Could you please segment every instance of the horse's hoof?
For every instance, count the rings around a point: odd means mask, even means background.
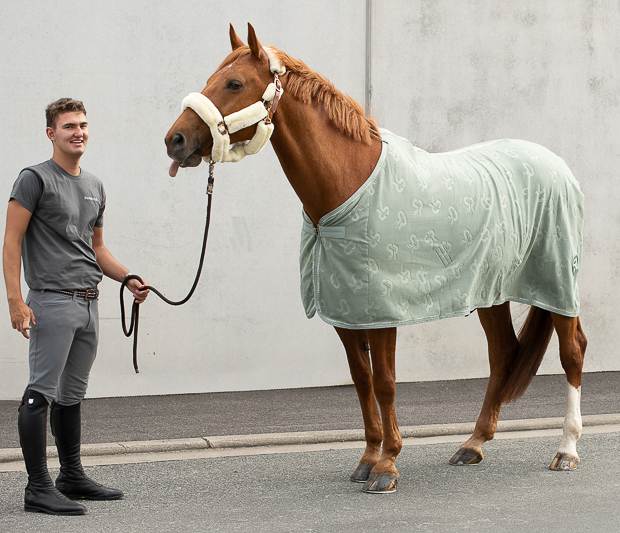
[[[482,454],[467,448],[461,447],[452,457],[449,462],[452,465],[472,465],[477,464],[481,462],[483,458]]]
[[[550,470],[563,471],[571,470],[575,470],[579,462],[579,458],[575,456],[570,455],[563,453],[557,453],[557,454],[549,467]]]
[[[350,478],[351,481],[357,483],[365,483],[368,479],[371,472],[374,466],[373,464],[365,463],[360,463],[357,467],[353,473]]]
[[[378,494],[388,494],[396,491],[399,477],[399,473],[387,473],[375,472],[370,474],[362,490],[367,493]]]

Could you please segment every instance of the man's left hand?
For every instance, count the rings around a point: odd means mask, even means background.
[[[150,291],[144,288],[149,284],[145,281],[143,285],[136,279],[132,279],[128,281],[126,286],[132,293],[137,303],[140,304],[145,301]]]

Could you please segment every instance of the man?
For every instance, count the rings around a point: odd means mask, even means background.
[[[81,417],[80,404],[85,395],[90,370],[95,358],[98,340],[98,284],[104,275],[121,282],[130,272],[114,258],[104,244],[102,235],[105,194],[102,184],[96,177],[80,168],[79,162],[85,151],[89,136],[86,112],[82,102],[63,97],[46,108],[47,134],[53,145],[53,159],[22,171],[14,185],[8,205],[3,255],[3,267],[12,326],[29,340],[30,378],[19,409],[18,422],[19,437],[28,475],[25,499],[25,511],[67,515],[84,514],[87,509],[73,499],[109,500],[123,498],[122,491],[101,486],[85,475],[80,458]],[[54,486],[47,470],[46,453],[46,429],[48,405],[50,405],[50,421],[60,460],[60,473]],[[133,278],[127,286],[141,304],[149,292]],[[30,289],[26,302],[22,298],[20,283],[22,258],[26,283]]]

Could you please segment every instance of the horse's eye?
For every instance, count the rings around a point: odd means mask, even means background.
[[[243,87],[242,83],[237,80],[230,80],[227,85],[227,88],[233,90],[238,90],[242,88]]]

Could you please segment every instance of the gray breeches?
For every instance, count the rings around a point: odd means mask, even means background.
[[[97,300],[88,301],[67,295],[46,291],[31,290],[28,294],[27,305],[33,310],[36,324],[31,324],[29,352],[30,375],[28,387],[44,395],[48,401],[55,400],[58,404],[67,406],[79,403],[85,396],[88,383],[89,373],[96,356],[99,330]]]

